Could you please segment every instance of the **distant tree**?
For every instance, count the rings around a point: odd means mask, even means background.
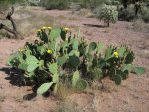
[[[118,7],[109,5],[105,5],[100,9],[99,10],[98,17],[99,19],[104,21],[107,25],[109,28],[110,24],[111,23],[116,23],[118,19],[118,13],[117,8]]]

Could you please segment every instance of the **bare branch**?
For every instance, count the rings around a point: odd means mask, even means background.
[[[12,18],[12,16],[14,13],[14,7],[11,7],[11,11],[9,12],[8,13],[6,17],[6,19],[10,20],[13,27],[13,30],[16,31],[16,25]]]
[[[14,12],[14,7],[11,7],[11,11],[9,12],[8,13],[6,17],[6,19],[10,20],[10,19]]]
[[[0,29],[3,29],[9,32],[10,33],[12,33],[17,39],[18,37],[18,33],[15,31],[11,29],[4,25],[5,24],[0,23]]]
[[[6,19],[10,21],[12,25],[13,29],[11,29],[5,25],[1,22],[0,23],[0,29],[3,29],[9,32],[10,33],[11,33],[17,38],[21,37],[19,33],[17,31],[16,25],[12,17],[12,16],[14,13],[14,7],[11,7],[11,11],[9,12],[8,13],[6,17]],[[1,11],[1,13],[2,13],[2,12]],[[3,14],[4,14],[4,13],[3,12]]]

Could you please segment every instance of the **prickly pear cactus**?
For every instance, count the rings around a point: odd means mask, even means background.
[[[51,83],[45,83],[40,86],[37,90],[37,94],[40,95],[44,94],[45,93],[50,89],[53,84],[53,82],[49,82]]]
[[[75,87],[76,87],[77,81],[80,79],[80,75],[79,71],[75,71],[73,74],[72,81],[72,86]]]
[[[88,84],[86,80],[81,79],[77,81],[76,86],[77,90],[83,91],[84,90],[87,88]]]
[[[111,46],[105,47],[102,42],[88,42],[83,38],[80,37],[80,32],[76,35],[72,35],[70,28],[59,28],[53,29],[50,27],[44,27],[41,29],[37,30],[38,39],[31,43],[26,42],[25,46],[15,53],[9,58],[7,63],[12,66],[20,70],[23,76],[23,80],[27,81],[34,86],[39,87],[36,94],[41,95],[45,93],[50,90],[55,93],[57,92],[61,82],[67,83],[69,87],[72,87],[78,90],[82,91],[86,89],[89,85],[91,81],[97,80],[101,80],[106,77],[108,77],[112,80],[118,85],[122,83],[122,81],[127,79],[130,72],[140,75],[145,72],[144,68],[133,65],[133,61],[135,58],[133,51],[125,45],[119,47]],[[109,11],[109,5],[106,9],[106,11]],[[113,9],[110,8],[110,10],[113,14]]]

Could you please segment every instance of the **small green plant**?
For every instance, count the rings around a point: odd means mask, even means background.
[[[103,5],[102,8],[97,8],[95,12],[98,19],[99,18],[101,20],[102,20],[106,23],[109,28],[110,24],[111,23],[116,23],[118,19],[118,14],[117,7],[115,6],[107,5]]]
[[[80,37],[80,32],[76,35],[72,35],[70,28],[59,28],[53,29],[50,27],[44,27],[41,29],[37,30],[37,34],[38,38],[34,43],[27,42],[23,48],[19,49],[19,51],[9,57],[8,64],[21,70],[25,81],[37,87],[37,94],[41,95],[45,93],[50,90],[56,93],[60,87],[61,83],[68,85],[68,88],[73,88],[82,91],[91,85],[90,82],[96,80],[100,80],[108,76],[112,80],[118,85],[122,83],[120,82],[128,77],[129,72],[133,72],[137,74],[144,74],[144,68],[134,66],[132,63],[135,57],[133,51],[126,46],[114,47],[116,46],[110,46],[106,48],[104,46],[104,44],[100,42],[92,42],[88,43],[85,39]],[[104,55],[102,52],[105,48],[105,52]]]

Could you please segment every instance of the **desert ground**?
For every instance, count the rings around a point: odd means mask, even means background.
[[[46,24],[56,27],[61,26],[66,26],[72,28],[73,32],[77,32],[80,28],[81,36],[90,41],[100,41],[107,45],[111,44],[116,45],[126,44],[134,51],[136,60],[135,58],[134,64],[145,67],[146,71],[144,75],[138,76],[130,73],[128,80],[123,81],[121,85],[117,86],[112,82],[108,79],[104,79],[103,82],[105,86],[104,88],[97,90],[97,89],[90,91],[82,93],[73,93],[69,95],[67,99],[64,103],[52,95],[49,97],[38,96],[32,91],[32,87],[24,85],[20,80],[20,75],[18,74],[6,64],[8,58],[11,54],[15,52],[21,47],[28,41],[31,42],[36,38],[36,34],[35,29],[31,32],[25,35],[23,40],[11,39],[4,38],[0,39],[0,112],[55,112],[59,108],[72,108],[76,107],[76,111],[72,111],[68,109],[68,112],[149,112],[149,30],[146,29],[142,30],[135,30],[134,27],[133,22],[129,22],[119,21],[115,24],[111,24],[109,28],[103,26],[103,22],[97,19],[75,13],[71,11],[50,10],[38,9],[29,9],[30,13],[39,14],[42,16],[52,18],[52,19],[47,20]],[[16,21],[24,17],[27,21],[28,16],[16,14],[14,17]],[[36,21],[36,24],[40,22],[41,21]]]

